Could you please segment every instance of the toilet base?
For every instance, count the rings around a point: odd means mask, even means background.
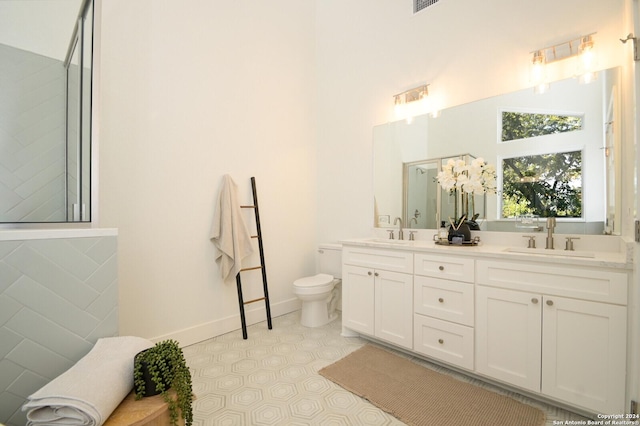
[[[317,300],[315,301],[303,301],[301,311],[301,319],[300,321],[303,326],[312,328],[326,325],[337,318],[338,314],[336,313],[329,315],[328,308],[328,304],[326,300]]]

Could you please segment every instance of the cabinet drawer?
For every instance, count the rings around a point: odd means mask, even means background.
[[[457,366],[467,369],[472,370],[474,366],[473,354],[474,348],[474,337],[473,328],[416,314],[414,315],[414,351]]]
[[[529,291],[551,295],[564,296],[580,299],[627,305],[627,286],[628,278],[626,273],[566,266],[561,267],[548,265],[484,260],[479,260],[477,264],[478,284],[525,291]]]
[[[466,283],[421,276],[416,276],[414,280],[414,305],[415,313],[429,316],[444,320],[451,321],[464,325],[473,326],[474,320],[474,286]]]
[[[416,275],[431,276],[429,277],[443,278],[465,282],[474,283],[474,260],[469,258],[448,256],[443,256],[424,254],[415,254],[414,272]]]
[[[354,265],[383,270],[398,272],[409,273],[413,273],[413,253],[401,251],[372,249],[368,248],[352,247],[344,246],[343,251],[342,260],[344,264]]]

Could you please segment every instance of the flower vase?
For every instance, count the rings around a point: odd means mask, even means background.
[[[471,234],[470,227],[465,223],[460,223],[455,227],[450,225],[448,236],[448,241],[452,244],[462,244],[463,242],[467,242],[471,241]]]

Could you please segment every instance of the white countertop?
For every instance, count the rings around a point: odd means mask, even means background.
[[[443,245],[438,245],[434,241],[422,240],[411,241],[387,240],[383,238],[372,237],[368,238],[346,239],[339,242],[345,245],[361,246],[382,249],[388,249],[446,255],[469,256],[476,258],[495,258],[552,264],[576,265],[617,269],[633,269],[633,248],[617,251],[576,250],[572,252],[565,252],[561,247],[554,250],[547,250],[543,248],[527,249],[525,241],[518,241],[520,245],[511,245],[510,242],[505,243],[495,242],[486,243],[481,241],[477,246]],[[628,247],[624,244],[622,248]],[[581,257],[582,255],[591,257]]]

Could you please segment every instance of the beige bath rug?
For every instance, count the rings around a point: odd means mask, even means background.
[[[366,345],[342,359],[320,370],[320,374],[344,388],[365,399],[409,425],[440,426],[495,426],[499,425],[542,426],[545,421],[545,414],[540,410],[507,397],[428,369],[383,349],[370,345]]]

